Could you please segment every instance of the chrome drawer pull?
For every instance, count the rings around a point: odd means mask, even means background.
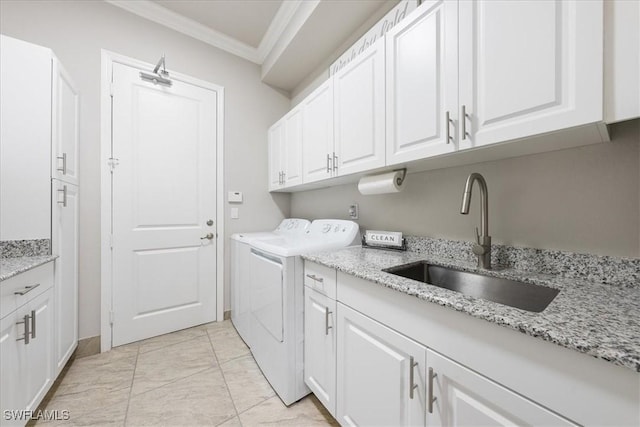
[[[414,399],[414,390],[419,386],[416,384],[414,384],[414,369],[418,364],[418,363],[414,361],[414,357],[410,355],[410,365],[409,386],[409,395],[410,399]]]
[[[331,159],[331,158],[330,154],[327,154],[327,165],[326,170],[327,168],[327,173],[330,173],[331,171],[330,163]]]
[[[57,159],[62,160],[62,167],[57,168],[57,172],[58,171],[62,172],[63,176],[67,174],[67,153],[63,153],[62,156],[57,156]]]
[[[33,310],[31,312],[31,338],[34,339],[36,338],[36,312],[37,311]]]
[[[437,376],[438,375],[434,373],[433,368],[430,367],[428,371],[428,399],[427,397],[428,411],[429,413],[433,413],[433,404],[437,399],[438,398],[433,396],[433,381]]]
[[[306,276],[311,279],[318,282],[323,283],[324,279],[321,277],[316,276],[312,274],[307,274]]]
[[[28,315],[24,315],[23,320],[19,322],[16,322],[17,325],[24,324],[24,336],[21,338],[17,338],[16,341],[19,341],[24,340],[26,346],[30,341],[30,334],[29,317],[31,317],[27,314]]]
[[[20,291],[15,291],[14,293],[15,295],[19,295],[21,296],[26,294],[41,285],[38,283],[34,285],[25,286],[25,289]]]
[[[326,308],[325,306],[325,335],[329,335],[329,329],[332,329],[332,326],[329,326],[329,317],[332,313],[327,306]]]

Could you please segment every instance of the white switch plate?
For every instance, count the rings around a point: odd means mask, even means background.
[[[235,207],[233,207],[232,209],[231,207],[230,215],[231,219],[238,219],[239,217],[239,208]]]
[[[243,201],[243,194],[242,192],[234,191],[229,191],[228,194],[228,202],[233,203],[242,203]]]

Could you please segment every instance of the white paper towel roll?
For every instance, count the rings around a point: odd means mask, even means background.
[[[403,179],[404,171],[401,170],[373,176],[369,176],[361,178],[358,184],[358,189],[362,195],[366,195],[390,193],[396,193],[402,191],[404,181]],[[402,182],[402,185],[397,183]]]

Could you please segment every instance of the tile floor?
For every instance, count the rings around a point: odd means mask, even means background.
[[[65,425],[118,426],[242,426],[267,425],[320,426],[338,425],[314,396],[308,396],[290,407],[284,406],[262,374],[246,346],[229,321],[204,325],[119,347],[107,353],[75,359],[47,398],[45,410],[69,410],[70,421],[40,422],[35,425],[59,423]]]

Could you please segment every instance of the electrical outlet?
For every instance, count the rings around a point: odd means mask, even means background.
[[[358,219],[359,217],[359,207],[357,203],[353,203],[355,204],[350,205],[348,211],[350,219]]]

